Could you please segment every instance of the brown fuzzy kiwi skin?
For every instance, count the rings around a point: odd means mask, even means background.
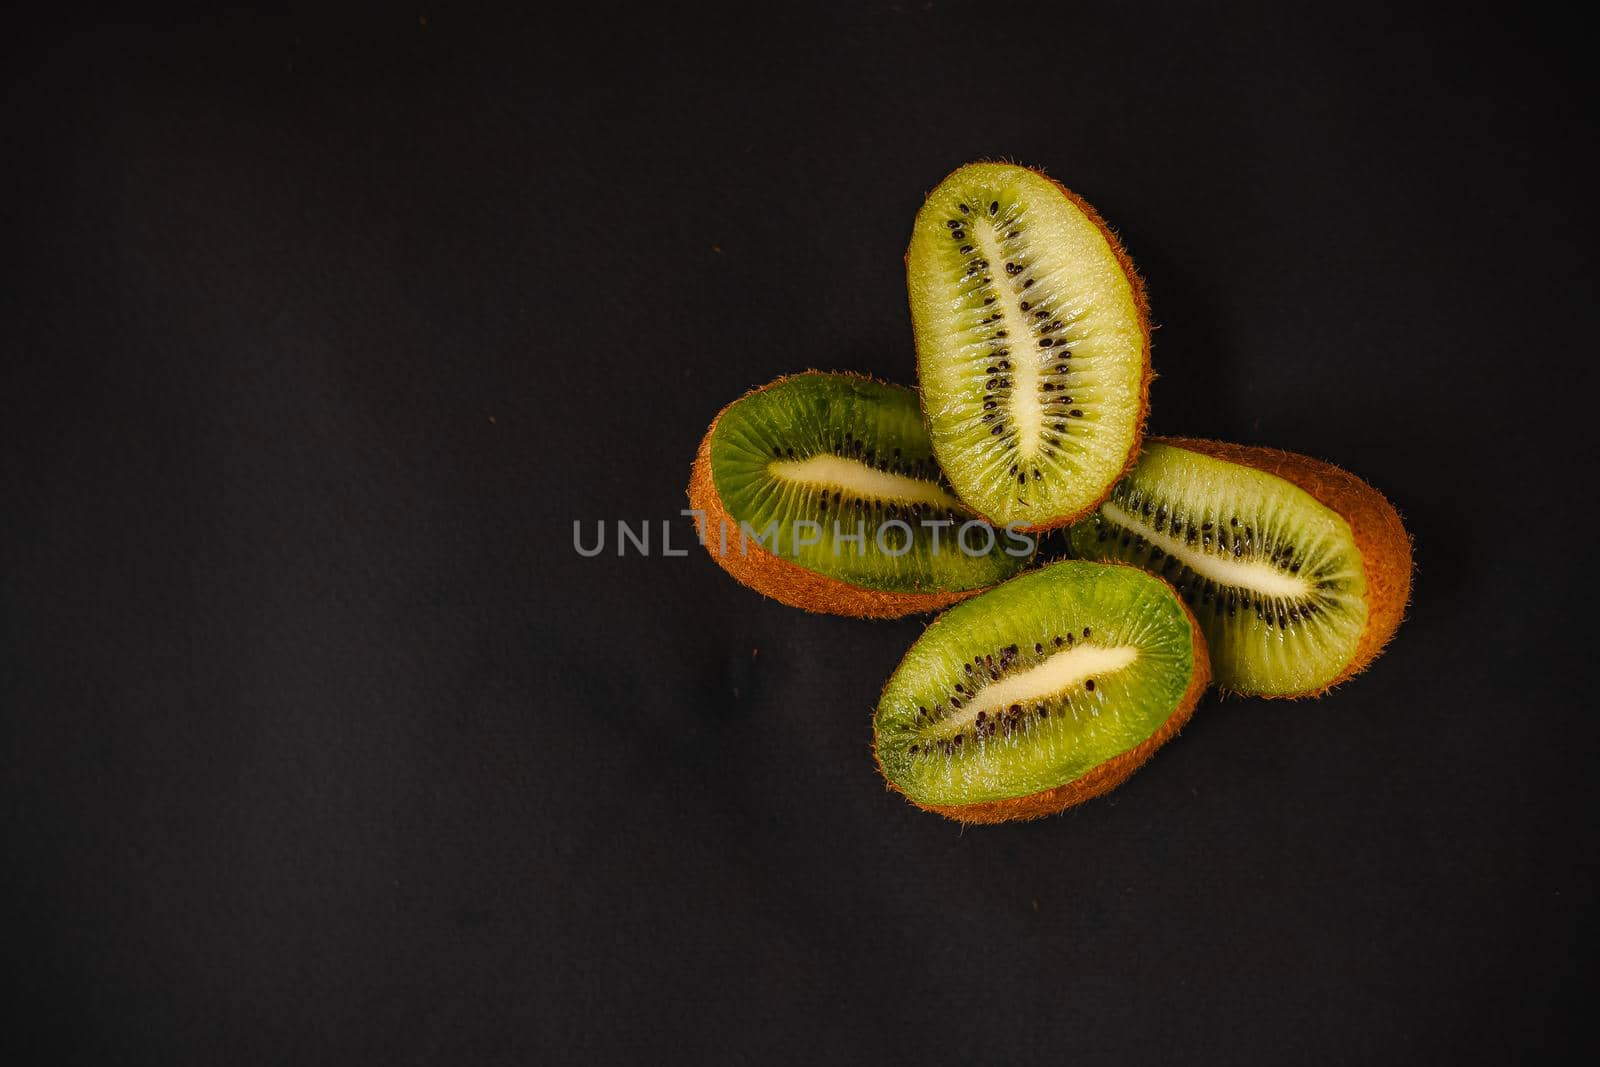
[[[1131,257],[1107,222],[1090,203],[1039,168],[1024,167],[1056,187],[1099,231],[1130,284],[1142,340],[1142,373],[1139,395],[1139,410],[1130,447],[1121,470],[1107,482],[1102,493],[1089,505],[1078,512],[1032,526],[1018,526],[1019,531],[1030,533],[1044,533],[1073,523],[1098,509],[1109,497],[1112,490],[1133,467],[1139,457],[1148,417],[1150,387],[1156,376],[1152,370],[1150,308],[1146,286]],[[959,170],[976,163],[995,163],[1015,166],[1024,166],[1005,159],[979,159],[963,165]],[[992,526],[999,526],[987,516],[973,508],[977,515]],[[902,260],[909,270],[909,246]],[[952,171],[934,187],[938,188],[957,171]],[[931,435],[931,426],[924,409],[924,422]]]
[[[1368,619],[1351,660],[1337,677],[1318,689],[1294,694],[1262,694],[1268,699],[1301,699],[1317,697],[1366,669],[1388,645],[1404,616],[1410,597],[1413,567],[1412,542],[1396,509],[1381,493],[1353,474],[1335,465],[1300,454],[1262,446],[1247,446],[1202,439],[1157,436],[1154,441],[1263,471],[1291,482],[1343,517],[1352,530],[1361,558],[1367,585]]]
[[[715,487],[710,458],[712,440],[722,416],[741,400],[795,378],[826,373],[884,385],[891,384],[853,372],[824,372],[812,370],[782,377],[750,391],[720,410],[702,440],[692,467],[688,491],[689,506],[704,515],[695,517],[702,541],[713,560],[740,583],[783,604],[811,612],[862,618],[894,618],[936,611],[974,595],[983,589],[915,593],[904,593],[861,588],[808,569],[772,553],[759,544],[737,545],[739,524],[725,509]],[[722,553],[720,532],[725,527],[731,534],[728,551]]]
[[[1188,721],[1212,679],[1208,648],[1201,628],[1187,605],[1164,579],[1151,575],[1169,587],[1188,619],[1193,642],[1193,671],[1189,685],[1168,717],[1152,735],[1133,748],[1098,765],[1070,782],[1026,796],[964,805],[923,805],[907,795],[884,774],[874,741],[874,759],[890,791],[899,793],[915,806],[964,824],[992,824],[1033,820],[1049,816],[1109,792],[1124,782],[1163,745],[1177,734]],[[1127,566],[1109,562],[1106,566]]]

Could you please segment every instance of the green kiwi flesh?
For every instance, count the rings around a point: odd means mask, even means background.
[[[986,804],[1045,794],[1080,780],[1148,743],[1175,715],[1186,716],[1208,675],[1191,615],[1166,583],[1133,568],[1067,560],[1035,570],[957,605],[937,618],[910,649],[884,689],[874,720],[876,754],[885,779],[917,805],[960,818]],[[1063,807],[1059,801],[1042,808],[1023,804],[1015,817],[1034,817]],[[1066,799],[1069,804],[1101,789]]]
[[[1135,466],[1095,514],[1069,530],[1070,550],[1078,558],[1125,561],[1168,579],[1189,605],[1205,632],[1218,686],[1241,693],[1281,696],[1315,693],[1339,679],[1355,655],[1368,619],[1367,583],[1355,537],[1346,519],[1295,484],[1267,472],[1171,445],[1149,442]]]
[[[907,277],[923,403],[935,454],[958,496],[991,521],[1042,530],[1069,522],[1096,507],[1136,454],[1145,415],[1149,374],[1149,332],[1142,286],[1120,246],[1091,208],[1052,180],[1021,166],[980,162],[957,169],[930,194],[917,216],[907,255]]]
[[[859,589],[903,593],[928,593],[987,588],[1017,573],[1032,557],[1032,538],[988,527],[956,498],[934,460],[914,390],[852,375],[811,372],[784,378],[731,404],[718,419],[709,442],[710,472],[717,496],[735,528],[705,531],[708,548],[726,536],[728,556],[754,548]]]

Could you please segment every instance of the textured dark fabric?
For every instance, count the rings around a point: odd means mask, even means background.
[[[427,9],[371,18],[40,20],[7,28],[0,378],[5,869],[11,1063],[986,1062],[1458,1062],[1523,1057],[1571,1034],[1592,927],[1592,834],[1578,777],[1587,758],[1590,460],[1594,212],[1578,16],[1206,7],[905,3],[847,15],[585,9],[561,22]],[[1315,704],[1205,699],[1185,732],[1112,796],[1040,824],[961,830],[886,793],[871,763],[869,713],[883,680],[924,624],[811,617],[757,598],[695,552],[663,558],[659,522],[685,547],[684,484],[704,424],[744,389],[807,366],[914,377],[901,256],[920,197],[957,164],[984,155],[1041,165],[1104,212],[1147,277],[1156,320],[1152,431],[1288,447],[1348,466],[1394,498],[1417,541],[1415,602],[1393,648],[1367,675]],[[653,521],[652,557],[576,554],[572,522]]]

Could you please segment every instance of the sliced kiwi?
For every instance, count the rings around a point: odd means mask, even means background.
[[[1204,627],[1219,686],[1241,693],[1288,697],[1317,695],[1365,667],[1381,650],[1398,625],[1410,591],[1410,540],[1392,506],[1370,486],[1339,468],[1293,453],[1195,440],[1154,438],[1099,511],[1069,531],[1072,553],[1080,558],[1127,561],[1170,580]]]
[[[906,262],[922,398],[935,454],[959,497],[993,522],[1043,530],[1068,523],[1098,506],[1138,451],[1146,410],[1150,373],[1147,305],[1141,283],[1125,253],[1093,208],[1057,183],[1027,167],[977,162],[956,170],[931,193],[917,216]]]
[[[919,806],[964,822],[996,822],[1040,817],[1103,793],[1121,782],[1185,723],[1210,677],[1204,641],[1191,614],[1166,582],[1131,567],[1069,561],[1042,567],[949,610],[933,622],[906,655],[885,688],[875,716],[875,750],[881,771],[891,786]]]
[[[992,528],[958,501],[935,464],[914,391],[853,375],[812,372],[779,379],[729,405],[716,418],[702,442],[689,489],[690,504],[700,513],[702,540],[716,561],[743,583],[786,604],[816,611],[856,616],[891,617],[938,609],[1012,576],[1032,558],[1033,538]]]

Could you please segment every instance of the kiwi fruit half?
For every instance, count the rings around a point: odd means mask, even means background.
[[[1034,570],[939,615],[911,648],[885,687],[874,720],[876,758],[887,782],[916,805],[963,822],[989,823],[1042,817],[1108,791],[1121,782],[1186,722],[1210,678],[1204,638],[1191,613],[1165,581],[1128,566],[1067,560]]]
[[[1201,440],[1157,438],[1147,443],[1138,462],[1096,513],[1069,530],[1070,551],[1079,558],[1126,561],[1170,580],[1204,627],[1219,687],[1274,698],[1318,695],[1366,667],[1382,650],[1401,620],[1410,590],[1412,545],[1397,513],[1386,499],[1360,479],[1335,466],[1294,453]]]
[[[995,528],[975,516],[952,492],[933,458],[915,391],[853,375],[810,372],[778,379],[722,409],[706,433],[695,461],[688,493],[704,545],[719,564],[741,582],[785,604],[819,612],[866,617],[891,617],[936,610],[1013,576],[1033,557],[1033,538]]]
[[[1008,163],[974,163],[954,171],[930,195],[917,215],[906,259],[909,295],[924,409],[936,457],[960,499],[993,522],[1043,530],[1066,524],[1095,508],[1137,455],[1146,412],[1150,377],[1148,308],[1142,284],[1116,238],[1089,204],[1041,173]]]

